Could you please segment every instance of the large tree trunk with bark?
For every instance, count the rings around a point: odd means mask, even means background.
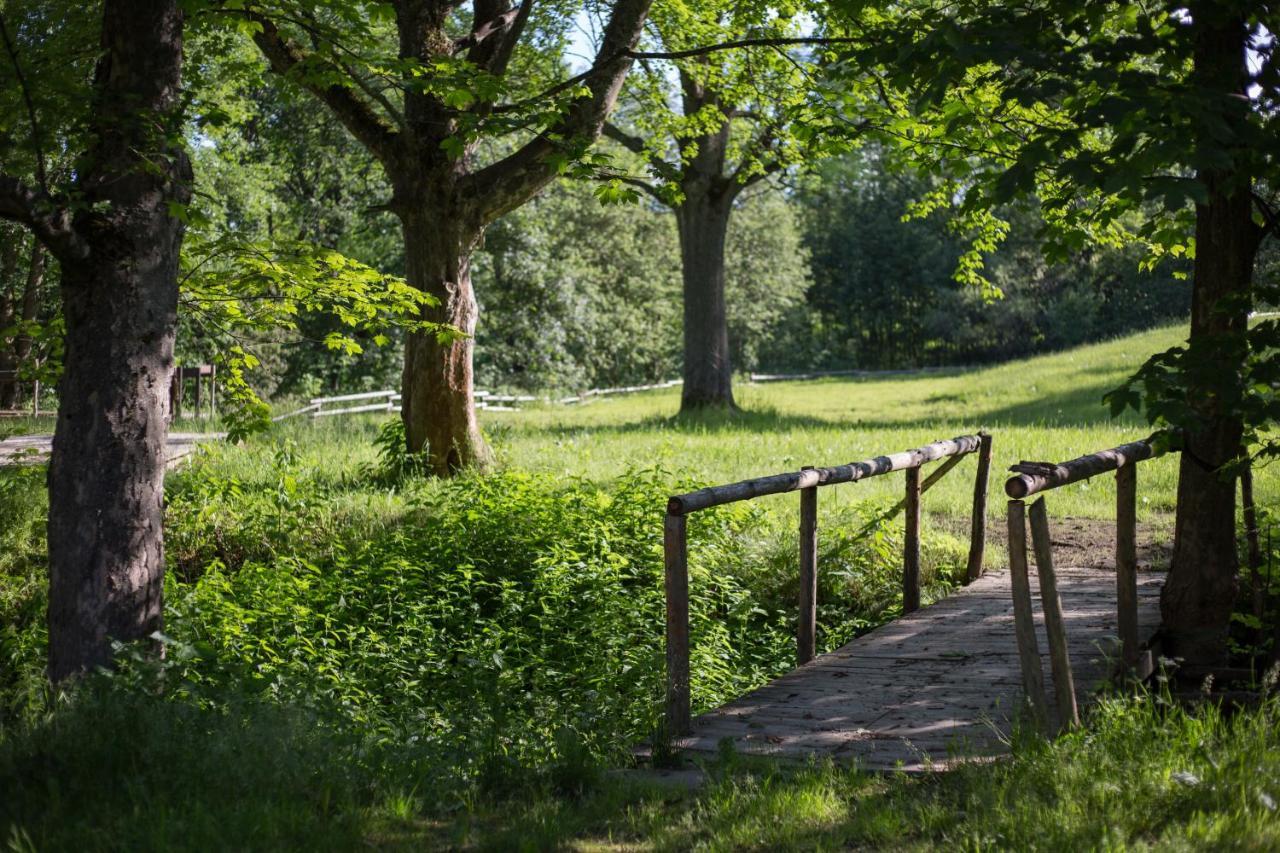
[[[184,226],[168,212],[170,202],[186,203],[190,196],[190,166],[184,152],[171,146],[179,136],[183,14],[177,0],[107,0],[103,21],[103,54],[95,76],[94,141],[76,185],[88,201],[74,216],[74,229],[85,249],[75,257],[62,258],[62,292],[66,323],[66,353],[49,475],[49,676],[56,681],[94,666],[111,664],[113,642],[143,639],[161,627],[163,489],[168,406],[177,305],[177,267]]]
[[[402,414],[409,452],[425,452],[432,473],[447,477],[467,467],[487,467],[493,457],[479,430],[474,404],[473,350],[478,308],[471,281],[470,256],[482,236],[482,227],[463,216],[440,215],[437,207],[429,212],[416,205],[401,215],[406,251],[406,281],[435,300],[437,304],[423,307],[422,320],[455,327],[466,336],[441,342],[433,332],[412,331],[407,339],[402,384]]]
[[[675,209],[682,263],[684,343],[683,387],[681,408],[683,412],[710,408],[733,409],[735,405],[732,389],[732,367],[730,354],[725,287],[725,251],[727,230],[732,210],[733,193],[724,188],[719,192],[712,190],[686,192],[685,200]]]
[[[1227,169],[1201,172],[1198,178],[1208,189],[1208,202],[1197,206],[1193,299],[1189,346],[1201,362],[1197,374],[1203,387],[1190,388],[1190,399],[1198,403],[1199,424],[1188,432],[1181,456],[1174,547],[1170,573],[1162,595],[1161,608],[1169,654],[1197,664],[1216,664],[1225,658],[1228,626],[1236,598],[1238,565],[1235,534],[1235,479],[1222,468],[1239,454],[1243,427],[1240,415],[1226,408],[1215,385],[1213,368],[1230,377],[1242,369],[1247,353],[1244,337],[1247,327],[1248,300],[1259,233],[1252,220],[1251,176]],[[1191,11],[1196,28],[1195,73],[1202,87],[1220,93],[1228,116],[1243,90],[1245,22],[1209,3]],[[1221,145],[1214,139],[1202,144]]]

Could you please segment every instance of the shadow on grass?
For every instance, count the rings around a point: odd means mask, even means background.
[[[668,416],[652,415],[628,422],[612,424],[588,425],[553,424],[545,427],[528,427],[529,432],[540,432],[551,435],[576,435],[584,433],[605,434],[623,434],[670,431],[691,434],[710,434],[740,432],[788,432],[801,429],[831,429],[847,425],[838,420],[799,414],[785,414],[772,407],[763,407],[758,409],[744,409],[726,410],[711,409],[690,413],[680,413]]]
[[[1086,427],[1113,424],[1130,424],[1139,429],[1143,426],[1141,419],[1129,411],[1114,420],[1103,402],[1104,395],[1115,387],[1114,382],[1098,382],[1062,392],[1035,396],[1023,403],[983,409],[976,408],[963,412],[965,393],[942,393],[920,400],[920,408],[953,403],[958,411],[942,415],[926,411],[912,418],[912,401],[903,401],[903,416],[895,418],[843,418],[781,412],[773,406],[750,409],[704,411],[671,415],[650,415],[626,422],[607,424],[554,424],[524,427],[528,432],[557,436],[590,434],[621,435],[661,432],[673,432],[685,434],[782,433],[810,429],[822,430],[845,429],[861,431],[915,429],[937,426],[944,432],[971,431],[984,427],[1026,426]]]

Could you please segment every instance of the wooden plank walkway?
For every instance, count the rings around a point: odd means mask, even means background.
[[[731,738],[738,753],[793,758],[813,755],[857,763],[870,770],[942,768],[952,761],[1001,755],[1022,693],[1008,572],[988,574],[944,600],[877,629],[724,706],[694,718],[692,734],[676,740],[675,747],[697,753],[715,752],[722,738]],[[1114,571],[1065,568],[1057,572],[1078,698],[1083,709],[1093,689],[1107,678],[1117,642]],[[1158,599],[1164,573],[1138,573],[1140,638],[1146,643],[1159,623]],[[1053,689],[1039,604],[1038,580],[1032,575],[1037,627],[1049,706]]]

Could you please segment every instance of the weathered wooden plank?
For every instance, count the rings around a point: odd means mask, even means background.
[[[1018,652],[1025,699],[1038,725],[1043,726],[1047,717],[1044,706],[1043,672],[1035,628],[1027,560],[1025,510],[1022,500],[1011,500],[1008,505],[1008,541],[1012,599],[1015,616],[1015,639]]]
[[[1137,465],[1126,465],[1116,470],[1116,595],[1117,627],[1122,650],[1122,659],[1126,667],[1132,667],[1137,661],[1139,653],[1136,518],[1137,493],[1136,478]]]
[[[918,467],[928,462],[950,456],[974,452],[980,445],[979,436],[967,435],[947,440],[938,441],[922,447],[850,464],[791,472],[705,488],[687,494],[672,496],[668,503],[668,513],[680,515],[719,505],[771,494],[777,494],[815,486],[851,482],[899,470]]]
[[[961,760],[987,757],[1005,751],[999,737],[1008,733],[1021,705],[1021,678],[1008,573],[987,574],[952,597],[871,632],[695,720],[690,735],[676,740],[678,747],[695,752],[714,752],[725,737],[742,753],[792,760],[822,754],[871,769],[937,770]],[[1106,644],[1116,642],[1115,578],[1110,571],[1064,569],[1057,573],[1070,654],[1080,683],[1088,687],[1107,677]],[[1158,622],[1159,574],[1138,573],[1139,636],[1148,637]],[[1044,624],[1034,624],[1039,649],[1047,648]],[[1050,678],[1046,686],[1055,690],[1057,680]],[[1036,656],[1043,663],[1048,652]]]
[[[908,468],[905,473],[905,522],[903,576],[903,614],[910,614],[920,608],[920,503],[921,493],[919,468]]]
[[[1014,499],[1023,499],[1039,492],[1065,485],[1161,455],[1169,449],[1171,440],[1167,433],[1156,433],[1146,439],[1133,442],[1057,464],[1032,462],[1023,462],[1010,468],[1018,475],[1007,481],[1005,487],[1007,495]]]
[[[980,443],[971,514],[971,538],[966,573],[966,583],[971,584],[982,576],[984,568],[986,524],[986,508],[990,468],[992,457],[992,436],[984,432],[979,432]]]

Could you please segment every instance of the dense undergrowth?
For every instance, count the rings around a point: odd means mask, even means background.
[[[727,753],[710,765],[711,782],[696,795],[651,787],[605,774],[656,731],[663,673],[662,515],[667,495],[703,482],[764,473],[808,461],[856,458],[969,429],[970,396],[925,423],[853,428],[787,414],[749,415],[725,424],[653,420],[651,399],[566,413],[567,427],[540,409],[489,425],[506,465],[494,474],[439,483],[419,476],[372,420],[282,428],[237,447],[213,446],[168,480],[165,660],[158,665],[138,648],[121,649],[121,667],[56,695],[44,683],[44,471],[37,467],[0,469],[0,843],[12,849],[350,849],[357,846],[684,849],[903,847],[1067,849],[1137,847],[1275,849],[1280,776],[1276,699],[1228,719],[1210,707],[1194,715],[1153,697],[1115,698],[1094,710],[1087,729],[1049,745],[1029,737],[1014,744],[1014,760],[926,780],[874,777],[845,768],[761,766]],[[795,501],[760,501],[698,513],[690,522],[694,703],[715,704],[793,666],[797,591]],[[899,613],[901,522],[871,523],[899,496],[900,483],[871,483],[822,497],[820,645],[827,649]],[[1133,425],[1098,426],[1093,397],[1059,416],[1085,432],[1028,422],[997,428],[997,458],[1067,457],[1133,432]],[[925,598],[943,594],[964,561],[966,546],[935,516],[925,524]],[[818,406],[901,406],[894,388],[852,381],[777,390],[788,413],[803,408],[787,395],[823,394]],[[1037,368],[1066,386],[1124,349],[1108,345]],[[929,495],[928,509],[964,516],[971,481],[954,474]],[[1107,484],[1056,498],[1063,511],[1110,512]],[[1166,479],[1143,476],[1156,507],[1169,501]],[[987,385],[966,384],[969,396],[1007,384],[997,368]]]
[[[1138,846],[1269,848],[1280,843],[1274,806],[1280,791],[1280,710],[1274,701],[1228,719],[1211,707],[1194,716],[1153,696],[1103,702],[1084,731],[1052,744],[1021,737],[1012,762],[968,768],[933,780],[871,776],[828,765],[792,767],[757,764],[726,753],[707,767],[712,780],[698,793],[673,792],[602,773],[655,729],[662,674],[661,509],[677,478],[659,469],[629,473],[609,487],[512,470],[445,483],[396,475],[365,452],[340,462],[307,445],[267,437],[242,448],[212,450],[170,483],[165,662],[157,665],[136,649],[122,649],[120,670],[88,679],[69,695],[43,687],[42,477],[38,468],[0,471],[4,680],[0,741],[0,832],[10,849],[348,849],[362,845],[512,849],[613,846],[667,849],[926,847],[1065,849]],[[791,666],[794,619],[794,518],[740,505],[698,515],[690,528],[695,702],[706,707]],[[846,542],[883,508],[866,503],[824,515],[822,639],[826,647],[897,613],[899,528],[881,523],[855,548]],[[940,594],[963,558],[962,544],[942,536],[928,542],[929,593]]]
[[[246,447],[211,450],[170,481],[167,496],[166,660],[157,667],[136,649],[122,649],[123,668],[104,684],[209,712],[248,707],[302,709],[328,732],[356,732],[370,743],[407,745],[430,772],[416,785],[432,788],[431,799],[447,803],[468,789],[493,790],[568,756],[597,762],[616,761],[655,731],[663,673],[662,511],[673,487],[694,486],[658,469],[625,473],[608,487],[511,470],[442,483],[404,475],[403,459],[337,462],[291,440],[266,437]],[[704,708],[736,695],[793,665],[796,597],[794,526],[754,506],[742,504],[700,514],[690,526],[694,702]],[[41,543],[42,481],[34,468],[0,471],[7,543],[3,586],[5,678],[0,720],[10,728],[43,718],[54,701],[42,684],[44,584]],[[870,502],[843,508],[824,519],[822,644],[831,647],[899,612],[898,527],[875,520],[882,507]],[[942,595],[964,559],[961,543],[939,535],[926,547],[926,597]],[[869,528],[856,548],[839,534]]]

